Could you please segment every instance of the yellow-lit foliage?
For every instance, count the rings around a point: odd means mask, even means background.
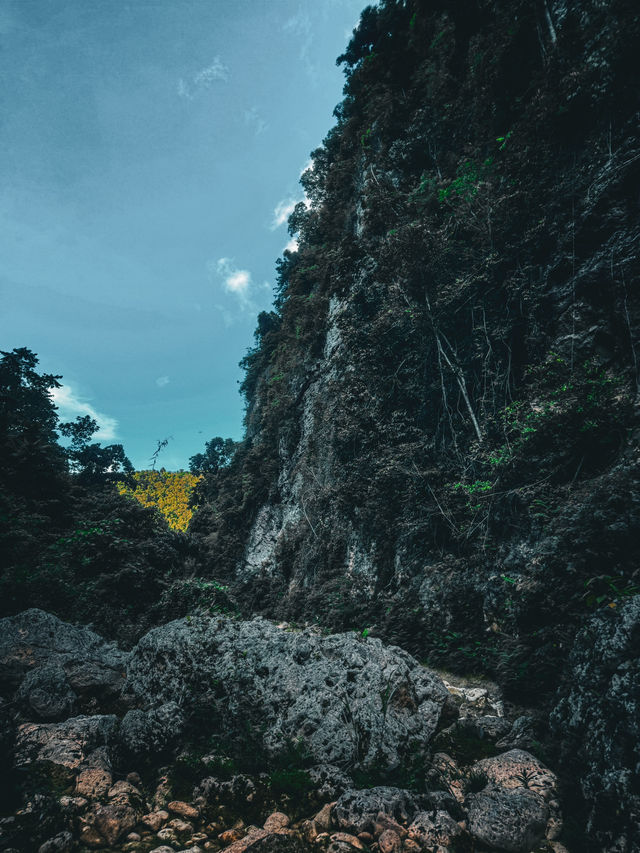
[[[144,506],[157,507],[164,517],[171,528],[182,531],[186,530],[191,519],[193,511],[189,506],[189,499],[194,488],[200,477],[189,472],[184,471],[172,472],[163,470],[153,470],[137,471],[133,475],[137,485],[134,489],[122,483],[117,484],[119,493],[135,498]]]

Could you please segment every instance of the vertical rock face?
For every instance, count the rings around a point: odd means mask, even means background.
[[[338,121],[301,179],[311,207],[299,206],[290,222],[299,246],[280,260],[276,311],[261,315],[254,350],[246,357],[247,438],[229,469],[217,475],[195,526],[209,536],[212,570],[229,578],[247,612],[323,622],[338,630],[369,625],[416,655],[462,667],[472,664],[501,675],[506,686],[528,701],[552,695],[576,627],[592,610],[637,585],[631,545],[640,533],[637,408],[640,355],[637,273],[640,158],[635,44],[640,36],[639,16],[631,2],[534,3],[434,4],[387,2],[366,13],[341,61],[347,66],[346,98],[336,110]]]
[[[552,715],[552,724],[563,744],[563,761],[567,775],[579,778],[583,794],[587,804],[587,832],[605,850],[636,850],[640,841],[640,596],[636,596],[615,612],[606,612],[590,620],[576,639],[561,699]]]
[[[640,363],[638,279],[640,158],[637,45],[640,41],[640,15],[629,0],[465,3],[385,0],[365,13],[341,61],[346,65],[345,99],[336,110],[337,122],[301,179],[311,207],[298,206],[290,221],[299,246],[280,260],[276,310],[260,317],[255,347],[246,358],[247,438],[227,472],[217,475],[196,525],[210,537],[212,570],[227,577],[245,611],[326,624],[338,630],[367,626],[424,660],[460,669],[481,669],[498,678],[512,699],[551,705],[576,634],[594,612],[608,607],[611,622],[620,618],[622,602],[640,588],[634,555],[640,536],[638,387]]]

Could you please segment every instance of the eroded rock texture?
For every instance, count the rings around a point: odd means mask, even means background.
[[[126,689],[144,703],[176,701],[186,708],[196,704],[210,727],[225,731],[230,738],[253,740],[255,749],[269,757],[285,755],[292,747],[306,753],[315,761],[345,766],[377,764],[393,769],[422,755],[436,729],[449,695],[440,679],[399,648],[385,646],[379,641],[346,634],[323,637],[311,631],[286,631],[261,618],[247,622],[221,618],[196,617],[173,622],[149,632],[136,646],[128,663]]]
[[[563,767],[567,779],[578,779],[586,805],[587,833],[605,849],[618,851],[637,849],[640,845],[640,595],[618,608],[613,608],[592,619],[577,637],[572,653],[561,700],[552,715],[552,725],[561,740]]]

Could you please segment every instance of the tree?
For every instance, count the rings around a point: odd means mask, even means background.
[[[214,474],[220,469],[229,465],[238,446],[232,439],[224,439],[220,437],[216,437],[205,443],[205,452],[196,454],[190,458],[189,466],[191,473],[203,475]]]
[[[32,351],[26,348],[16,348],[10,352],[0,351],[0,444],[3,449],[3,457],[0,469],[0,481],[4,495],[12,493],[41,499],[56,491],[60,486],[60,480],[66,472],[65,452],[57,443],[57,411],[51,395],[51,389],[62,387],[58,381],[61,377],[50,374],[39,374],[35,369],[39,360]]]
[[[60,424],[58,429],[63,436],[71,439],[71,443],[66,452],[71,472],[78,475],[79,479],[86,485],[96,485],[102,483],[121,481],[131,475],[134,469],[121,444],[108,445],[103,447],[98,443],[89,443],[90,439],[99,428],[97,422],[89,416],[77,416],[75,421]]]

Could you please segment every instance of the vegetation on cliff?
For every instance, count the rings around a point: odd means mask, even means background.
[[[345,99],[335,110],[337,122],[301,179],[309,204],[299,203],[289,222],[299,247],[280,258],[275,309],[259,317],[255,346],[244,359],[247,436],[228,467],[214,475],[215,485],[192,525],[211,542],[210,563],[234,585],[246,607],[281,617],[322,621],[337,629],[369,626],[428,661],[497,674],[514,695],[538,702],[553,694],[575,627],[596,607],[612,607],[639,589],[632,543],[638,534],[635,406],[638,392],[636,263],[638,154],[634,43],[639,34],[639,18],[629,2],[567,9],[563,4],[386,2],[367,9],[340,61],[346,69]]]

